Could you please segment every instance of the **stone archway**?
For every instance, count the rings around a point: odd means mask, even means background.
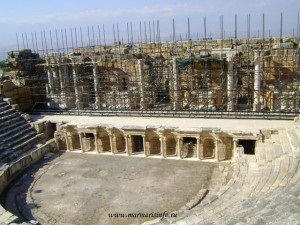
[[[167,137],[166,140],[166,155],[169,156],[175,156],[176,154],[176,144],[177,146],[176,139],[173,137]]]
[[[115,148],[116,153],[125,153],[126,149],[125,150],[126,146],[124,135],[120,134],[113,134],[115,135],[116,149]]]
[[[210,138],[208,138],[204,140],[203,143],[203,157],[206,158],[213,158],[214,156],[215,147],[214,140]]]
[[[55,139],[57,144],[58,150],[68,150],[67,148],[66,139],[60,134],[55,134]]]
[[[70,148],[69,150],[80,150],[81,148],[80,142],[80,138],[78,133],[73,133],[73,132],[68,135],[67,133],[68,140],[67,140],[69,144]]]
[[[132,152],[135,153],[140,153],[144,152],[144,147],[143,136],[139,135],[132,135],[131,138],[132,143],[131,144],[132,148]]]
[[[196,138],[192,137],[183,137],[182,154],[182,158],[191,158],[196,157],[197,142]]]
[[[98,148],[98,152],[110,152],[111,150],[110,137],[108,133],[105,129],[99,129],[97,141]]]
[[[149,151],[150,155],[160,154],[161,152],[161,145],[160,141],[158,137],[153,137],[149,142]]]
[[[94,151],[96,146],[95,145],[95,137],[93,133],[83,133],[82,142],[82,147],[83,147],[82,151],[86,152],[90,151]]]

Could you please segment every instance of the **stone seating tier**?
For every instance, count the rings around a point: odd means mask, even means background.
[[[8,163],[12,160],[16,158],[20,155],[32,148],[32,146],[42,140],[42,135],[38,135],[36,131],[21,115],[21,114],[14,109],[6,102],[2,100],[0,103],[0,121],[1,125],[0,130],[0,162]]]
[[[215,195],[208,199],[204,199],[199,205],[190,210],[179,210],[177,218],[171,218],[149,221],[143,224],[178,224],[259,224],[297,224],[299,219],[299,201],[298,197],[300,193],[300,178],[298,154],[297,146],[299,141],[298,130],[293,127],[288,129],[281,129],[278,134],[272,134],[270,139],[267,139],[263,142],[257,142],[255,155],[241,155],[235,158],[234,167],[235,167],[232,179]]]

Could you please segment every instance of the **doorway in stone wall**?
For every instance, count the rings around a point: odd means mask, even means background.
[[[256,141],[255,140],[251,140],[241,139],[238,141],[238,145],[242,146],[244,149],[244,154],[253,155],[255,154],[255,145]]]
[[[191,158],[196,157],[197,142],[196,138],[192,137],[183,137],[182,155],[182,158]]]
[[[203,157],[206,158],[213,158],[214,156],[214,151],[215,147],[214,140],[209,138],[210,139],[205,139],[203,143]]]
[[[144,147],[143,138],[141,135],[132,135],[131,139],[132,141],[132,152],[135,153],[140,153],[144,151]]]

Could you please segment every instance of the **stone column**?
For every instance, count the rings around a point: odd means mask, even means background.
[[[215,150],[215,158],[218,162],[219,161],[218,150],[218,140],[216,139],[214,140]]]
[[[128,135],[127,139],[128,137],[128,155],[132,155],[132,144],[131,135]]]
[[[124,135],[125,143],[125,150],[128,156],[132,155],[131,154],[131,152],[129,150],[129,144],[128,135]]]
[[[142,59],[138,59],[138,71],[140,80],[139,84],[140,88],[140,109],[142,110],[146,109],[145,98],[145,92],[144,87],[145,83],[144,80],[143,65],[143,61]]]
[[[255,68],[254,69],[254,85],[253,92],[254,90],[253,97],[254,95],[253,107],[253,111],[260,111],[260,85],[261,81],[260,66],[260,59],[259,52],[257,51],[255,51],[255,55],[254,64]]]
[[[60,85],[61,95],[64,96],[65,92],[65,74],[63,74],[60,62],[59,61],[57,65],[58,71],[58,75],[60,83]]]
[[[81,109],[80,101],[79,97],[79,93],[78,80],[76,70],[76,65],[74,61],[72,62],[73,78],[74,83],[75,97],[75,104],[77,109]]]
[[[80,132],[79,135],[80,144],[82,152],[84,152],[83,140],[82,139],[84,135],[84,134]]]
[[[55,100],[57,100],[57,96],[60,97],[59,95],[60,87],[59,76],[57,76],[56,66],[52,66],[52,73],[53,83],[52,92],[55,96]]]
[[[94,62],[93,65],[93,73],[94,83],[95,99],[95,109],[100,109],[101,107],[101,102],[99,92],[99,83],[98,70],[98,66],[96,62]]]
[[[143,148],[145,157],[148,157],[146,145],[146,142],[145,135],[142,135],[143,139]]]
[[[178,107],[179,99],[179,78],[177,64],[177,58],[173,58],[173,83],[172,81],[173,85],[173,109],[176,110],[180,107]]]
[[[111,151],[114,155],[115,153],[115,141],[113,135],[114,134],[109,134],[110,141]]]
[[[48,81],[49,93],[51,99],[53,92],[53,77],[51,73],[51,68],[47,59],[46,63],[47,73]]]
[[[197,141],[196,155],[197,158],[201,160],[200,155],[200,137],[196,137]]]
[[[176,143],[177,157],[180,159],[182,159],[181,154],[182,142],[182,138],[181,137],[177,137],[177,145]]]
[[[233,139],[233,153],[232,157],[234,160],[237,155],[237,144],[238,140],[237,139]]]
[[[160,135],[159,138],[160,142],[161,156],[162,158],[166,158],[166,154],[165,143],[165,137],[162,135]]]
[[[97,132],[92,133],[94,134],[94,141],[96,153],[97,151],[99,153],[97,139]]]
[[[233,61],[232,57],[228,57],[227,59],[228,63],[227,82],[227,111],[233,111],[234,109],[234,86],[233,69]]]
[[[65,132],[65,136],[64,134],[66,141],[67,152],[68,151],[70,151],[70,146],[68,138],[67,132]]]
[[[66,74],[64,72],[66,71],[62,70],[62,67],[59,61],[58,61],[57,65],[58,71],[57,69],[58,73],[59,74],[57,74],[59,78],[60,84],[60,107],[65,108],[66,108],[66,101],[65,94],[66,94],[65,87],[66,89],[65,84],[65,78]]]

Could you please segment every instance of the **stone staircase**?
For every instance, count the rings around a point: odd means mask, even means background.
[[[6,102],[0,99],[0,163],[8,163],[15,159],[19,156],[26,152],[43,139],[43,134],[37,134],[36,130],[21,116],[21,114],[14,109]]]
[[[235,158],[234,167],[234,174],[231,180],[216,195],[204,200],[197,206],[190,210],[186,210],[178,211],[177,218],[171,218],[157,219],[143,224],[179,224],[177,225],[210,224],[297,224],[300,220],[300,202],[299,198],[300,194],[300,173],[299,169],[300,139],[300,127],[296,126],[279,130],[278,133],[273,133],[269,139],[257,143],[255,155],[242,155]]]

